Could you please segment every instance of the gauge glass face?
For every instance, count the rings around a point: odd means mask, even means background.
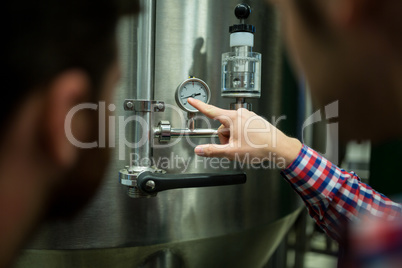
[[[200,100],[206,103],[208,102],[209,92],[207,88],[201,82],[195,81],[189,81],[181,86],[177,94],[178,101],[179,101],[183,108],[191,112],[197,112],[198,110],[192,106],[187,102],[187,99],[191,97],[192,98]]]

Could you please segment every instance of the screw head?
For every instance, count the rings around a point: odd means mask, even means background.
[[[126,107],[130,109],[134,107],[134,106],[133,102],[127,102],[126,105]]]
[[[148,180],[145,185],[146,190],[150,191],[155,189],[156,185],[154,181],[152,180]]]

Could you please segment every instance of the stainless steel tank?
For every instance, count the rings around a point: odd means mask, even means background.
[[[242,185],[202,188],[179,189],[162,192],[153,198],[135,199],[129,197],[124,186],[120,185],[118,179],[119,170],[128,164],[131,151],[127,149],[122,154],[121,141],[118,131],[120,127],[116,118],[116,145],[112,162],[107,173],[103,184],[96,197],[85,210],[72,221],[48,222],[39,231],[19,260],[17,267],[261,267],[266,263],[293,223],[300,210],[300,203],[295,193],[279,175],[279,171],[268,168],[255,169],[243,167],[248,177],[247,183]],[[221,98],[221,54],[229,50],[229,40],[228,27],[237,22],[232,12],[238,1],[234,0],[217,1],[213,0],[190,1],[186,0],[156,0],[155,19],[155,42],[154,53],[155,57],[154,90],[149,97],[166,102],[166,112],[152,114],[152,123],[162,120],[169,120],[173,126],[182,127],[183,123],[177,111],[171,107],[176,107],[174,93],[178,85],[190,75],[203,79],[212,89],[211,103],[227,109],[233,100]],[[281,52],[278,23],[276,13],[262,1],[252,0],[246,2],[254,9],[249,21],[257,27],[256,40],[254,49],[263,55],[261,99],[253,100],[253,110],[269,119],[280,114]],[[115,96],[116,116],[130,116],[129,112],[123,110],[123,103],[128,98],[135,98],[141,91],[136,82],[144,67],[140,61],[137,69],[138,48],[144,41],[136,38],[142,26],[138,26],[138,18],[126,18],[119,27],[120,59],[125,73]],[[165,159],[174,163],[163,167],[169,174],[225,172],[213,164],[215,160],[194,157],[194,147],[185,138],[174,145],[166,148],[153,148],[154,159]],[[209,143],[210,139],[192,139],[193,144]],[[132,128],[127,127],[124,134],[127,139],[132,138]],[[220,127],[218,123],[209,121],[214,128]],[[202,123],[199,127],[207,127],[207,123]],[[186,168],[183,161],[190,161]]]

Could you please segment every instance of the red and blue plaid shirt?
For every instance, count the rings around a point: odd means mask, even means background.
[[[349,173],[341,169],[324,158],[310,148],[304,145],[298,156],[292,164],[286,169],[281,172],[282,176],[286,179],[301,197],[305,203],[311,216],[324,231],[331,237],[339,242],[342,241],[346,222],[356,222],[366,218],[380,218],[388,220],[394,219],[402,214],[402,206],[374,190],[369,186],[361,182],[360,178],[353,172]]]

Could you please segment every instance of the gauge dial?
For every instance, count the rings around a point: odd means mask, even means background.
[[[176,101],[179,107],[188,112],[194,113],[199,111],[192,106],[186,100],[191,97],[202,101],[209,104],[210,96],[210,90],[207,84],[203,81],[197,78],[189,78],[181,83],[178,87],[176,91]]]

